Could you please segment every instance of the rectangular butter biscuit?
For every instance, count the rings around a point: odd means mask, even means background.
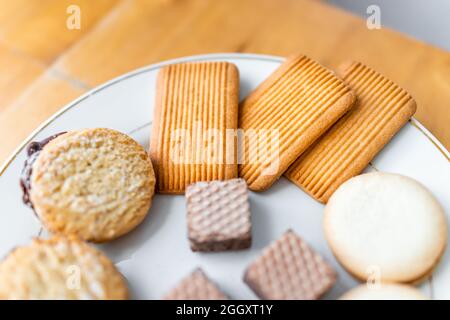
[[[239,176],[245,179],[250,189],[254,191],[262,191],[268,189],[306,149],[339,119],[346,112],[351,108],[355,100],[355,95],[347,85],[332,72],[313,60],[303,55],[298,55],[289,58],[266,80],[241,103],[239,113],[239,126],[243,133],[244,137],[240,142]]]
[[[355,92],[358,100],[354,108],[343,117],[303,155],[290,167],[285,176],[313,197],[322,203],[326,203],[330,197],[339,186],[347,180],[363,171],[375,156],[407,122],[416,111],[416,102],[406,91],[390,80],[372,69],[358,62],[347,62],[340,67],[338,73]]]
[[[156,100],[150,145],[150,154],[155,170],[157,180],[156,185],[157,191],[161,193],[181,194],[189,184],[200,181],[223,180],[237,178],[236,142],[229,136],[229,132],[233,133],[237,130],[238,110],[239,75],[235,65],[227,62],[202,62],[168,65],[159,71],[157,82]]]

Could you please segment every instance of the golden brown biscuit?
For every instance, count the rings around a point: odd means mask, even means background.
[[[154,190],[155,178],[151,162],[146,152],[136,141],[124,134],[110,129],[86,129],[69,132],[58,136],[46,144],[32,165],[30,199],[37,215],[45,226],[53,233],[74,234],[85,240],[96,242],[102,242],[114,239],[128,232],[137,226],[146,216],[150,207]]]
[[[323,136],[289,168],[285,175],[293,182],[319,201],[326,203],[331,195],[342,183],[361,172],[375,156],[407,122],[416,111],[416,103],[408,93],[390,80],[372,69],[358,62],[351,62],[343,65],[338,73],[351,88],[356,92],[358,100],[354,108],[343,117]]]
[[[47,240],[35,239],[30,245],[17,248],[10,253],[0,264],[0,299],[22,299],[26,300],[51,299],[128,299],[128,291],[125,280],[108,258],[100,252],[81,241],[74,238],[66,238],[57,236]]]
[[[150,146],[150,154],[155,167],[157,182],[157,191],[161,193],[184,193],[186,185],[200,181],[225,180],[237,177],[236,145],[234,136],[237,128],[239,78],[237,69],[233,64],[225,62],[201,62],[170,65],[161,69],[158,75],[156,102]]]
[[[245,135],[244,142],[242,146],[244,158],[239,160],[239,176],[245,179],[251,190],[261,191],[270,187],[300,155],[353,105],[355,97],[349,87],[329,70],[305,56],[297,55],[288,59],[267,79],[243,101],[240,107],[239,125]]]

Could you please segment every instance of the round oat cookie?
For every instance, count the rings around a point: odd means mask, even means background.
[[[105,255],[80,240],[56,236],[48,240],[34,239],[31,244],[14,249],[0,264],[0,299],[86,299],[128,299],[128,291],[125,280],[112,263]]]
[[[324,220],[324,228],[326,239],[338,261],[353,275],[363,281],[372,278],[388,282],[414,283],[422,280],[431,274],[444,252],[447,241],[447,227],[446,218],[442,207],[430,192],[418,182],[410,178],[400,175],[384,173],[370,173],[354,177],[341,185],[331,197],[325,209]]]
[[[398,284],[383,284],[379,286],[369,287],[365,284],[364,284],[350,290],[340,297],[340,300],[429,300],[421,291],[414,287],[408,285]]]
[[[73,131],[59,136],[49,142],[40,153],[32,167],[30,197],[36,213],[46,227],[53,233],[74,234],[82,239],[95,242],[105,242],[125,234],[137,226],[146,216],[150,207],[154,192],[155,178],[151,161],[143,147],[126,135],[113,130],[98,128]]]

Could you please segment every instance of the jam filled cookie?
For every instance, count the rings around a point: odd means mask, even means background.
[[[325,236],[335,256],[350,273],[362,281],[369,280],[387,282],[412,283],[419,282],[430,275],[444,253],[447,241],[447,223],[443,208],[429,191],[417,181],[401,175],[376,172],[357,176],[343,183],[331,197],[325,209],[324,220]]]
[[[155,182],[154,172],[151,161],[142,146],[126,135],[113,130],[100,128],[79,130],[54,136],[40,143],[32,143],[28,150],[29,158],[26,162],[21,183],[24,193],[24,199],[33,209],[44,225],[53,233],[74,234],[85,240],[96,242],[105,242],[125,234],[137,226],[145,217],[151,205]]]
[[[128,291],[125,280],[108,258],[100,252],[81,241],[74,238],[66,238],[57,236],[47,240],[36,239],[29,245],[17,248],[10,253],[0,264],[0,299],[16,299],[25,300],[48,299],[112,299],[116,300],[128,298]]]
[[[23,193],[23,202],[34,210],[34,207],[30,199],[31,182],[30,181],[31,179],[32,167],[37,157],[45,146],[51,141],[60,135],[61,135],[67,132],[60,132],[62,133],[55,134],[41,141],[34,141],[29,144],[27,148],[27,158],[25,162],[20,181],[20,185],[22,189]]]

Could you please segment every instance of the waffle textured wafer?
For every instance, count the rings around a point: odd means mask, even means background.
[[[248,268],[243,279],[255,293],[262,299],[286,299],[291,300],[318,299],[327,291],[332,287],[336,280],[336,272],[303,240],[292,231],[287,231],[283,236],[264,250],[261,256],[254,261]]]
[[[190,242],[192,251],[218,251],[244,249],[251,245],[251,221],[247,185],[243,179],[233,179],[224,181],[201,182],[188,186],[186,193],[187,209],[188,235]]]
[[[321,138],[289,168],[285,175],[293,182],[319,201],[326,203],[335,190],[344,182],[362,171],[376,155],[406,123],[414,113],[416,109],[416,104],[413,98],[403,89],[387,78],[370,68],[358,62],[351,62],[343,65],[338,73],[351,88],[357,93],[358,101],[354,108],[343,117]]]
[[[239,176],[245,179],[251,190],[262,191],[270,187],[309,146],[347,111],[351,108],[355,100],[355,95],[344,82],[323,66],[303,55],[299,55],[287,59],[275,72],[244,100],[240,107],[239,116],[239,125],[245,135],[241,145],[242,151],[239,161]]]
[[[0,299],[23,300],[100,300],[106,299],[111,300],[128,299],[128,288],[124,278],[109,259],[97,249],[74,237],[54,236],[48,239],[35,239],[28,245],[17,247],[6,256],[0,263]]]
[[[200,268],[198,268],[185,278],[163,298],[166,300],[228,300],[228,297],[220,291],[218,287],[210,280]]]
[[[225,62],[203,62],[170,65],[161,69],[158,75],[156,101],[151,140],[150,145],[150,155],[155,167],[157,182],[157,191],[161,193],[184,193],[186,185],[200,181],[223,180],[237,177],[236,145],[234,135],[237,129],[239,77],[237,69],[233,64]]]

